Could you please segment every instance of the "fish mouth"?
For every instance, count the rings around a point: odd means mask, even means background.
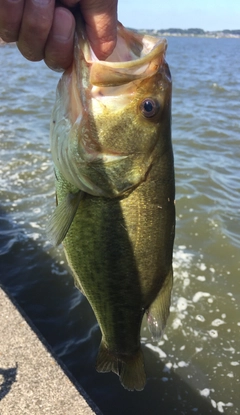
[[[163,38],[158,38],[147,35],[142,35],[125,28],[120,22],[118,22],[117,33],[117,41],[116,46],[111,55],[104,61],[98,60],[90,46],[83,28],[83,24],[77,22],[77,28],[76,35],[78,40],[75,44],[75,56],[79,56],[79,48],[82,51],[85,61],[90,68],[90,73],[89,80],[92,85],[99,86],[120,86],[133,81],[153,76],[163,64],[167,47],[167,40]],[[78,19],[82,19],[79,15]]]
[[[85,27],[80,14],[76,18],[76,27],[73,64],[63,75],[59,83],[55,105],[53,112],[51,128],[51,148],[54,164],[68,182],[76,188],[94,196],[115,197],[121,196],[128,190],[137,186],[145,180],[155,156],[155,149],[158,138],[156,134],[157,128],[154,121],[146,121],[140,113],[140,105],[143,99],[148,98],[154,102],[154,97],[161,98],[164,106],[164,94],[168,89],[171,82],[170,74],[166,70],[165,54],[167,47],[167,40],[137,33],[125,28],[119,22],[117,30],[117,44],[112,54],[104,61],[98,60],[91,48],[85,32]],[[136,141],[135,131],[138,137]]]

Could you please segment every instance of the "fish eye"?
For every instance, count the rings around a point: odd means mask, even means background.
[[[152,98],[147,98],[143,100],[140,105],[140,110],[143,116],[147,118],[151,118],[155,116],[159,110],[160,106],[158,102]]]

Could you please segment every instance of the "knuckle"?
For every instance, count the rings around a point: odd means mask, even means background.
[[[7,28],[0,28],[0,38],[5,42],[10,43],[8,42],[13,42],[17,41],[18,37],[18,32],[16,31],[10,30]]]
[[[43,53],[41,50],[37,50],[34,46],[35,45],[29,45],[28,43],[24,42],[18,42],[17,44],[18,48],[21,53],[27,60],[35,62],[38,61],[42,60],[44,56],[43,57]]]
[[[27,23],[26,33],[27,31],[28,33],[28,37],[30,33],[34,34],[34,37],[45,38],[47,37],[51,27],[51,21],[49,18],[45,18],[37,19],[30,17]]]

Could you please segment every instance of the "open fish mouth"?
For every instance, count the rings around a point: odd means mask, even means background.
[[[102,86],[113,86],[122,85],[137,79],[146,78],[155,74],[163,63],[167,46],[167,41],[163,38],[155,38],[151,36],[138,34],[126,28],[120,23],[118,23],[117,36],[117,43],[113,52],[104,62],[97,59],[82,31],[78,31],[76,35],[79,40],[76,44],[75,53],[79,53],[78,47],[82,49],[84,57],[87,63],[91,65],[90,78],[91,85]],[[77,25],[78,29],[81,26]]]

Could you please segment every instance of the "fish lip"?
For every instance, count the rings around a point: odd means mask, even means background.
[[[132,61],[120,62],[107,62],[103,61],[95,62],[91,63],[90,76],[90,81],[92,85],[99,86],[119,86],[137,80],[150,77],[156,74],[163,63],[164,59],[164,54],[162,50],[162,43],[157,46],[147,55],[141,58]]]

